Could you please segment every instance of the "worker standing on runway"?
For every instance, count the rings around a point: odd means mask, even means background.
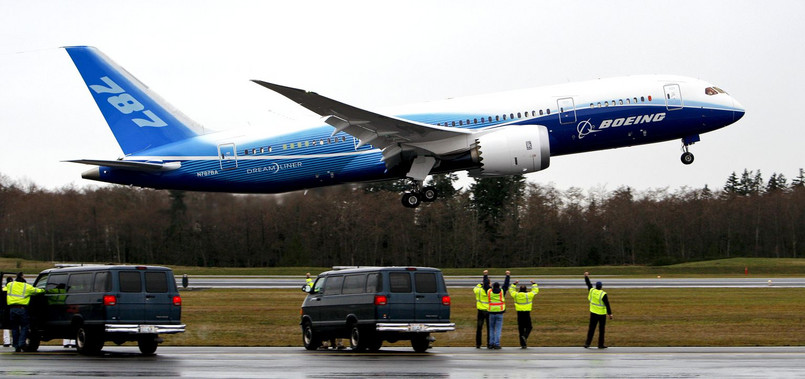
[[[484,288],[487,292],[489,304],[488,312],[489,316],[490,335],[489,340],[490,344],[489,349],[501,349],[500,344],[500,340],[502,332],[503,320],[503,315],[506,309],[505,300],[505,294],[509,287],[510,279],[510,271],[506,271],[506,276],[502,288],[499,282],[495,282],[490,289],[489,282],[490,282],[486,270],[483,279]]]
[[[11,331],[10,329],[3,329],[3,347],[7,347],[11,346],[12,342]],[[9,276],[10,277],[6,277],[6,284],[4,285],[8,286],[13,280],[13,278]],[[8,312],[5,312],[7,313],[3,315],[3,319],[4,323],[8,322],[7,318],[8,316]],[[10,326],[6,325],[4,326],[8,327]]]
[[[476,301],[477,315],[476,338],[476,349],[481,348],[482,332],[485,322],[486,324],[486,330],[487,334],[486,345],[489,349],[490,344],[489,339],[489,335],[490,327],[489,329],[488,300],[487,292],[484,288],[483,283],[479,283],[473,290]],[[483,274],[486,276],[488,274],[488,270],[484,270]]]
[[[14,282],[9,283],[6,287],[6,299],[9,310],[9,319],[12,331],[12,343],[16,352],[21,352],[26,346],[26,342],[30,321],[27,309],[32,295],[45,292],[42,290],[26,283],[22,272],[18,273]]]
[[[308,273],[306,273],[306,284],[312,291],[313,287],[314,281],[311,277],[311,275],[308,271]]]
[[[600,325],[599,330],[598,349],[606,349],[605,340],[605,328],[607,314],[611,320],[613,316],[607,295],[602,289],[602,282],[597,281],[594,289],[588,276],[590,272],[585,272],[584,275],[588,290],[588,299],[590,306],[590,319],[587,337],[584,348],[589,348],[595,332],[596,324]]]
[[[514,300],[517,313],[518,332],[519,340],[522,349],[527,349],[527,340],[532,329],[532,323],[530,314],[534,297],[540,292],[538,286],[532,279],[531,284],[531,289],[529,292],[526,285],[521,285],[518,290],[517,285],[519,281],[515,281],[510,289],[510,293]]]

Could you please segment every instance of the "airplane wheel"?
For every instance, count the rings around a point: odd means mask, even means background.
[[[686,165],[690,165],[694,161],[694,157],[692,153],[688,152],[686,152],[682,154],[681,159],[682,163]]]
[[[421,192],[422,201],[427,202],[432,202],[436,200],[437,196],[437,192],[435,188],[431,186],[427,187],[425,187]]]
[[[405,193],[402,197],[402,205],[408,208],[415,208],[419,206],[421,200],[420,199],[420,195],[416,193],[412,193],[408,192],[410,193]]]

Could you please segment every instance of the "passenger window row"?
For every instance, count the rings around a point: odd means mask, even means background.
[[[49,275],[45,289],[47,294],[107,292],[112,291],[112,282],[109,278],[111,272],[104,271],[94,273],[90,272],[84,273],[60,274]],[[119,274],[120,292],[142,292],[142,279],[139,271],[121,271]],[[146,292],[153,293],[168,293],[168,288],[167,276],[165,272],[145,272]]]
[[[315,146],[321,146],[329,144],[333,144],[346,141],[346,136],[337,136],[334,137],[294,142],[282,145],[282,150],[287,150],[291,149]],[[273,146],[262,146],[264,147],[248,148],[243,150],[243,155],[254,155],[274,152]]]
[[[650,103],[652,100],[652,95],[646,96],[641,96],[638,102],[638,97],[629,98],[616,100],[610,100],[612,101],[607,100],[602,102],[600,101],[596,103],[590,103],[590,108],[597,108],[613,106],[620,105],[624,105],[636,104],[646,102],[646,98]]]
[[[551,114],[551,109],[541,109],[537,111],[534,110],[522,112],[499,115],[494,116],[494,122],[504,121],[532,117],[547,115]],[[451,127],[469,125],[475,125],[493,122],[493,116],[486,117],[469,119],[465,119],[454,121],[440,122],[435,125],[439,126],[453,126]]]

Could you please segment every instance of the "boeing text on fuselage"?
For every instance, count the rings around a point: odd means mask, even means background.
[[[579,140],[591,133],[593,133],[612,127],[628,126],[649,123],[659,122],[665,119],[665,112],[650,114],[639,116],[633,116],[622,118],[602,120],[597,128],[589,119],[581,122],[577,126]]]
[[[371,112],[311,92],[257,80],[253,81],[320,115],[323,119],[306,129],[283,134],[268,132],[256,134],[208,131],[162,101],[157,95],[94,47],[65,47],[123,152],[120,159],[82,159],[70,161],[95,166],[82,175],[86,179],[151,188],[246,193],[276,193],[344,183],[408,178],[412,188],[401,197],[404,206],[413,207],[436,198],[435,188],[422,186],[430,174],[466,170],[473,178],[526,174],[549,168],[550,157],[673,140],[683,141],[683,164],[694,161],[687,145],[699,140],[699,135],[734,123],[744,115],[744,108],[729,94],[705,81],[681,76],[654,75],[619,77],[452,99],[390,109],[381,113]]]

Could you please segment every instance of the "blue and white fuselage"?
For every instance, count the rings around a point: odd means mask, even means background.
[[[117,160],[80,160],[72,161],[98,166],[82,175],[87,179],[153,188],[244,193],[276,193],[344,183],[410,178],[417,187],[402,199],[406,207],[433,199],[432,189],[418,187],[429,174],[465,170],[477,177],[523,174],[546,169],[554,156],[681,139],[686,150],[681,160],[688,165],[693,159],[686,146],[699,140],[699,135],[732,124],[744,115],[743,106],[725,92],[705,81],[679,76],[649,75],[596,80],[430,102],[371,112],[310,92],[259,81],[255,81],[322,116],[322,123],[283,135],[255,135],[230,131],[206,133],[93,47],[68,47],[67,49],[126,156]]]

